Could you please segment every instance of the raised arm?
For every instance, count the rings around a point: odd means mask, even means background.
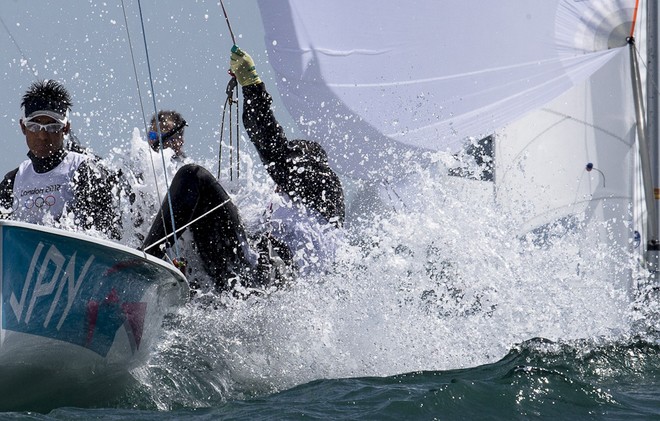
[[[294,202],[300,202],[319,213],[330,222],[337,226],[343,225],[345,211],[343,191],[339,178],[329,166],[326,153],[318,143],[306,140],[288,140],[283,129],[277,121],[271,108],[272,98],[257,74],[252,58],[235,46],[232,50],[231,67],[243,89],[244,99],[243,122],[248,135],[255,146],[264,165],[275,182]]]

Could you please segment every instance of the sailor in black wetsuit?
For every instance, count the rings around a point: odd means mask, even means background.
[[[73,216],[73,225],[81,230],[95,229],[114,239],[119,239],[119,218],[116,205],[118,198],[114,196],[116,178],[91,155],[68,150],[65,144],[65,135],[69,133],[71,127],[68,117],[71,100],[68,91],[54,79],[34,82],[23,97],[21,106],[25,115],[20,120],[20,127],[26,139],[29,159],[21,163],[19,167],[6,174],[0,185],[0,204],[2,217],[38,224],[58,225],[65,214]]]
[[[337,175],[329,166],[326,153],[318,143],[306,140],[288,140],[273,114],[271,108],[272,99],[258,75],[251,57],[234,45],[231,56],[231,68],[242,88],[244,96],[243,122],[246,130],[268,172],[277,185],[280,197],[262,231],[250,239],[246,232],[237,208],[219,182],[205,168],[190,164],[181,168],[174,177],[170,190],[176,227],[181,227],[216,207],[220,207],[190,226],[197,249],[207,272],[214,279],[216,291],[228,291],[238,285],[258,288],[277,284],[299,273],[317,273],[324,270],[333,260],[336,249],[341,241],[345,212],[343,188]],[[166,197],[144,243],[146,248],[172,232],[168,201]],[[146,252],[163,257],[164,251],[158,247],[149,247]]]

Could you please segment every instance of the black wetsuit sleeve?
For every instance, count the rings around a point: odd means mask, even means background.
[[[8,209],[12,209],[13,201],[13,187],[18,168],[16,168],[6,174],[4,178],[0,184],[0,207],[6,210]],[[0,212],[0,218],[4,218],[8,217],[10,213]]]
[[[278,186],[294,201],[299,201],[318,212],[330,222],[338,226],[343,225],[345,212],[343,189],[337,174],[330,168],[325,151],[315,142],[295,140],[291,141],[287,139],[283,129],[277,121],[271,109],[272,98],[265,88],[264,83],[243,87],[244,101],[243,122],[246,130],[268,172]]]
[[[95,228],[105,233],[110,237],[116,239],[120,239],[120,232],[119,215],[116,206],[116,194],[119,190],[115,179],[106,168],[91,159],[82,163],[78,168],[74,176],[74,193],[75,197],[72,209],[79,225],[85,229]]]
[[[264,165],[275,164],[283,164],[286,158],[287,140],[283,129],[276,119],[271,108],[272,98],[265,88],[265,84],[261,83],[260,84],[243,87],[244,99],[243,123],[250,138],[257,150]]]

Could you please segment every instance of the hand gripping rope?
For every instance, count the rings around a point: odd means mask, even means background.
[[[226,88],[227,97],[223,106],[220,134],[218,161],[218,169],[217,178],[220,179],[222,156],[222,150],[225,122],[227,109],[229,108],[228,122],[229,130],[229,149],[230,153],[229,160],[230,180],[233,180],[233,166],[234,151],[233,140],[235,137],[236,145],[236,174],[238,179],[240,175],[240,161],[239,126],[239,103],[237,85],[237,78],[230,72],[228,72],[231,76]],[[234,104],[236,109],[236,126],[235,135],[233,134],[232,125],[232,117],[234,113]],[[234,92],[236,92],[236,97],[234,100]]]
[[[229,148],[230,152],[229,161],[229,172],[230,180],[233,181],[233,173],[234,163],[233,165],[234,154],[233,139],[236,138],[236,174],[237,180],[240,176],[240,161],[239,110],[239,102],[237,86],[237,80],[234,74],[230,71],[227,72],[231,77],[227,85],[226,90],[227,97],[223,106],[219,144],[218,161],[218,169],[217,178],[220,179],[222,160],[222,150],[226,113],[229,105],[228,127],[229,125]],[[235,39],[228,16],[223,1],[221,0],[220,3],[230,34],[233,44],[236,44]],[[236,107],[236,130],[234,135],[232,131],[232,119],[234,104]],[[236,92],[236,96],[234,100],[234,92]]]

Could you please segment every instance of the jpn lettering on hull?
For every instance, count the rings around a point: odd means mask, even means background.
[[[59,317],[56,329],[60,329],[70,311],[89,268],[94,260],[95,256],[89,256],[77,277],[75,273],[77,250],[67,259],[55,245],[50,245],[42,256],[45,246],[41,241],[35,248],[19,299],[13,291],[8,302],[19,324],[22,320],[27,326],[30,322],[39,298],[52,297],[49,309],[43,322],[43,327],[48,328],[62,299],[63,292],[66,288],[66,304]],[[52,264],[54,271],[48,269]]]

